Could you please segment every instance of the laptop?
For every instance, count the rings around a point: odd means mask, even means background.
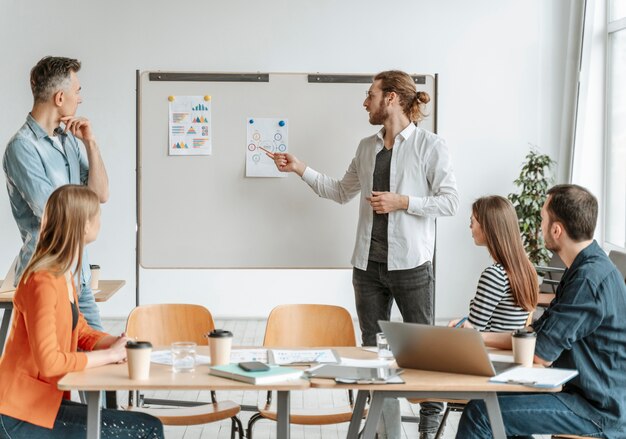
[[[14,286],[15,280],[15,272],[17,261],[17,256],[13,262],[8,271],[0,287],[0,293],[10,292],[15,290],[17,288]]]
[[[389,345],[399,367],[405,368],[483,376],[492,377],[508,369],[518,366],[517,364],[502,362],[492,362],[489,357],[482,338],[479,332],[473,329],[442,327],[427,325],[397,322],[378,321],[388,341]]]

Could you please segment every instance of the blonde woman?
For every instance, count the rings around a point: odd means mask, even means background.
[[[100,228],[100,205],[97,195],[85,186],[67,185],[59,188],[51,194],[45,208],[39,239],[34,253],[21,278],[15,295],[12,326],[4,354],[0,361],[0,438],[85,438],[87,406],[67,400],[69,395],[57,389],[58,380],[67,373],[107,364],[125,362],[125,336],[116,337],[90,328],[77,307],[78,300],[72,271],[80,270],[84,245],[95,240]],[[163,428],[159,420],[149,415],[113,410],[102,410],[102,438],[163,438]]]
[[[479,280],[475,297],[471,300],[468,318],[460,326],[471,327],[483,332],[508,332],[524,326],[529,314],[537,305],[539,287],[536,271],[526,255],[521,239],[516,211],[508,199],[500,196],[485,196],[473,202],[470,227],[475,244],[479,246],[486,246],[495,263],[484,270]],[[463,319],[456,319],[450,322],[449,326],[455,326]]]

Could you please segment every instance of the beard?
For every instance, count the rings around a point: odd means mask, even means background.
[[[375,125],[382,125],[386,120],[388,116],[388,112],[386,106],[385,108],[383,100],[381,97],[381,101],[376,112],[370,113],[369,120],[370,124]]]
[[[561,250],[561,247],[553,240],[548,236],[544,236],[544,242],[545,248],[552,252],[557,253]]]

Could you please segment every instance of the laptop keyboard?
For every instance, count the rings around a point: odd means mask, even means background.
[[[492,364],[497,375],[505,371],[514,367],[518,366],[518,364],[508,362],[492,361]]]

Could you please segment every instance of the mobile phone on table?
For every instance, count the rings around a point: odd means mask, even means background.
[[[266,371],[270,369],[270,367],[266,364],[261,362],[255,361],[251,361],[249,362],[242,362],[238,363],[238,366],[242,369],[249,372],[255,372]]]

